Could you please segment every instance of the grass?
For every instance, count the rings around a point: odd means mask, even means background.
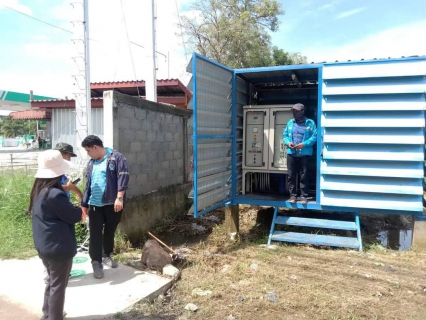
[[[29,216],[25,214],[29,204],[29,197],[34,179],[23,172],[18,171],[12,174],[5,174],[0,177],[0,259],[23,258],[27,258],[36,255],[33,244],[32,233],[31,220]]]
[[[0,184],[0,259],[23,259],[31,257],[37,254],[34,248],[32,233],[31,217],[25,214],[28,207],[30,194],[34,179],[23,171],[15,171],[14,173],[1,175]],[[86,236],[86,229],[85,225],[77,224],[76,229],[77,241],[80,242]],[[75,203],[77,202],[74,195],[72,194],[71,202]]]
[[[131,312],[120,314],[120,319],[261,319],[371,319],[426,319],[426,279],[423,274],[426,263],[426,252],[414,250],[403,252],[389,250],[373,242],[364,253],[352,250],[322,248],[300,245],[277,245],[274,250],[259,246],[260,242],[265,243],[269,225],[260,222],[261,219],[252,208],[246,207],[240,213],[240,238],[234,242],[229,242],[225,235],[225,228],[223,222],[215,226],[206,241],[193,246],[194,253],[188,255],[188,264],[181,266],[182,278],[165,298],[157,301],[152,304],[144,302],[136,305]],[[364,223],[381,225],[386,217],[377,215],[375,219],[368,216]],[[213,291],[210,296],[199,296],[193,293],[196,288]],[[196,313],[184,310],[187,303],[193,303],[199,307]],[[267,300],[271,293],[276,295],[278,301],[274,302]],[[255,272],[249,266],[254,263],[259,266]],[[223,219],[223,211],[214,213]]]

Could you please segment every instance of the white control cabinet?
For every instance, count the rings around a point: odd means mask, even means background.
[[[289,120],[293,117],[292,112],[292,105],[265,105],[261,106],[257,105],[250,106],[244,106],[243,137],[243,161],[242,165],[243,173],[243,193],[250,190],[246,190],[246,183],[251,184],[254,178],[258,184],[259,180],[266,189],[269,182],[269,175],[258,175],[260,174],[278,173],[287,174],[287,159],[286,148],[283,142],[283,132]]]

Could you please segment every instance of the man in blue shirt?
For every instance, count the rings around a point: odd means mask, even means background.
[[[129,175],[127,160],[122,154],[109,148],[105,148],[102,141],[98,136],[90,135],[83,140],[82,145],[92,159],[88,163],[86,175],[86,186],[82,202],[82,206],[85,213],[89,212],[89,223],[90,237],[89,254],[91,258],[94,272],[94,277],[98,279],[103,278],[103,264],[113,268],[119,267],[118,265],[111,257],[114,247],[114,235],[121,218],[125,197],[125,193],[128,187]]]
[[[290,196],[290,203],[296,203],[297,200],[296,179],[298,172],[300,176],[300,183],[301,195],[300,199],[302,204],[307,204],[308,200],[307,200],[309,188],[308,173],[308,166],[310,157],[313,153],[313,147],[317,139],[317,131],[316,126],[313,120],[305,117],[304,109],[304,105],[300,103],[293,105],[293,117],[295,118],[289,121],[283,133],[283,138],[284,144],[288,147],[287,152],[288,185]]]

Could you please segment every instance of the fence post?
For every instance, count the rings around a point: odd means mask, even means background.
[[[11,152],[10,156],[11,162],[11,170],[13,174],[13,155]]]

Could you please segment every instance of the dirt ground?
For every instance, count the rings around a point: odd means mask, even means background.
[[[259,209],[246,206],[240,209],[240,239],[230,243],[225,235],[223,220],[224,212],[219,210],[197,220],[187,216],[171,219],[154,231],[157,235],[176,248],[186,239],[185,247],[192,249],[187,255],[188,261],[180,266],[183,276],[168,293],[153,303],[141,302],[128,312],[115,315],[119,319],[181,319],[325,319],[426,319],[426,252],[417,250],[401,251],[390,250],[377,244],[377,233],[382,230],[410,228],[411,220],[404,218],[375,215],[362,215],[361,220],[365,250],[361,253],[353,250],[322,248],[303,245],[277,244],[269,248],[265,246],[272,216],[271,209]],[[197,311],[184,310],[189,303],[196,305]],[[128,258],[136,256],[134,252],[128,254]]]

